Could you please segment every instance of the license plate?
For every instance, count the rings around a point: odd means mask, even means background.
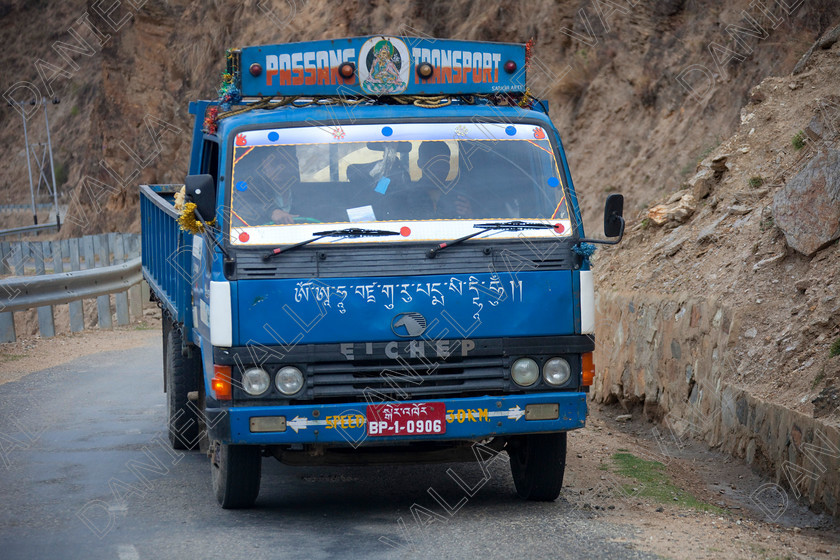
[[[367,435],[372,436],[419,435],[445,434],[446,429],[445,404],[441,402],[425,403],[368,405],[366,410],[367,426]]]

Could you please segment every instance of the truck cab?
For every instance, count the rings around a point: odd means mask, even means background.
[[[565,465],[566,432],[585,426],[587,392],[594,375],[594,299],[587,241],[562,143],[543,103],[527,95],[525,45],[377,36],[246,48],[230,52],[221,100],[190,103],[195,119],[189,177],[185,179],[186,206],[172,206],[178,186],[145,186],[141,189],[144,273],[164,311],[164,371],[172,446],[203,449],[210,457],[213,488],[222,508],[249,507],[257,499],[264,456],[292,465],[473,460],[508,452],[517,493],[529,500],[555,500],[560,493]],[[620,195],[607,200],[605,234],[620,237],[624,229]]]

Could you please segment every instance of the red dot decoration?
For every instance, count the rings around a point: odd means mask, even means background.
[[[559,234],[563,233],[563,232],[565,229],[562,223],[556,223],[554,227],[555,232]]]
[[[238,238],[240,242],[248,242],[250,238],[249,234],[247,232],[243,232],[239,234]]]
[[[400,230],[400,234],[404,237],[408,237],[411,233],[411,229],[407,226],[403,226]]]

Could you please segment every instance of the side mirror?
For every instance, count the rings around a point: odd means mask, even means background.
[[[604,233],[606,237],[613,237],[622,236],[624,227],[623,210],[623,195],[619,194],[610,194],[606,200],[604,214]]]
[[[606,200],[604,214],[604,233],[607,238],[618,238],[614,240],[582,238],[579,240],[583,242],[607,245],[616,245],[622,240],[625,226],[623,215],[623,195],[619,194],[610,194]]]
[[[212,176],[208,174],[200,175],[188,175],[185,179],[185,188],[188,201],[195,203],[199,218],[203,221],[212,221],[215,217],[215,205],[216,193],[215,182]]]

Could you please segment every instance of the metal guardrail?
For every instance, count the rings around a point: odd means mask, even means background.
[[[122,264],[82,271],[52,274],[30,277],[15,277],[0,283],[0,310],[7,312],[21,311],[35,307],[49,306],[126,291],[142,281],[141,262],[140,256]]]
[[[69,304],[69,327],[72,332],[78,332],[93,324],[89,313],[86,321],[83,300],[96,298],[96,325],[102,328],[111,328],[113,324],[112,308],[115,307],[116,324],[128,325],[131,317],[142,318],[142,303],[144,294],[148,300],[148,286],[142,279],[139,235],[112,233],[65,240],[43,241],[0,242],[0,275],[11,274],[15,276],[0,279],[0,342],[12,342],[16,340],[15,313],[37,308],[38,329],[42,337],[55,336],[54,305]]]
[[[0,230],[0,237],[11,235],[18,235],[24,233],[31,233],[53,229],[60,230],[60,225],[57,221],[50,223],[18,227]]]
[[[0,212],[11,212],[23,210],[28,211],[32,209],[32,204],[6,204],[4,205],[0,205]],[[36,209],[53,209],[53,204],[42,203],[38,203],[35,205]]]

